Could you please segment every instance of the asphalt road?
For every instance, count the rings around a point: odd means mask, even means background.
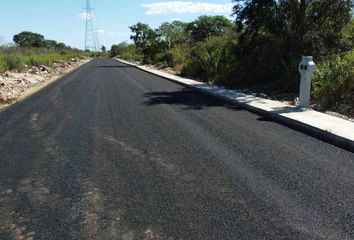
[[[62,78],[23,101],[16,104],[0,113],[0,239],[223,239],[354,239],[354,154],[343,150],[238,108],[192,91],[168,81],[110,59],[95,59],[76,71]]]

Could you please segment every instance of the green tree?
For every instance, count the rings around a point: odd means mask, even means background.
[[[341,41],[343,50],[348,51],[349,51],[354,48],[354,19],[352,19],[349,24],[344,27],[342,32],[343,34],[342,43]]]
[[[70,47],[65,45],[66,44],[60,42],[56,44],[56,48],[58,49],[62,49],[69,48],[70,50]]]
[[[161,39],[167,43],[168,49],[170,49],[176,45],[180,45],[184,43],[188,40],[188,34],[186,31],[187,24],[185,22],[179,21],[173,21],[172,23],[166,22],[161,24],[157,31],[158,31],[159,34]]]
[[[232,28],[233,24],[230,20],[223,16],[200,16],[199,18],[192,22],[188,24],[186,29],[189,34],[190,34],[193,41],[196,42],[205,40],[209,37],[216,36],[220,36],[222,35]]]
[[[15,43],[21,47],[35,47],[37,48],[46,46],[45,45],[45,40],[43,35],[26,31],[18,34],[14,35],[13,40]]]
[[[201,79],[214,82],[226,84],[227,85],[228,83],[224,81],[228,76],[234,66],[235,59],[234,52],[234,47],[237,43],[237,34],[229,34],[231,35],[215,36],[209,37],[207,40],[193,44],[191,51],[187,58],[187,64],[183,67],[182,72],[183,75]]]
[[[44,42],[44,46],[48,48],[56,48],[58,44],[55,40],[45,40]]]
[[[149,25],[145,24],[139,22],[139,23],[136,24],[132,26],[130,26],[130,28],[133,34],[130,38],[133,40],[136,47],[144,49],[145,48],[150,46],[156,42],[157,40],[158,34],[152,29],[151,29]]]
[[[240,64],[237,75],[242,81],[247,80],[254,83],[269,82],[279,82],[278,86],[282,87],[287,86],[291,88],[297,87],[298,76],[297,65],[301,55],[313,55],[317,61],[325,58],[328,56],[342,51],[342,29],[350,22],[352,6],[351,0],[248,0],[244,1],[234,0],[235,3],[234,12],[238,29],[241,33],[237,54],[240,59]]]
[[[144,56],[143,63],[156,63],[163,59],[163,53],[167,48],[166,43],[160,39],[160,36],[158,32],[150,28],[148,24],[138,23],[130,27],[131,31],[132,31],[133,35],[131,35],[131,39],[133,40],[138,52],[141,51]]]
[[[101,50],[104,54],[106,51],[106,47],[105,46],[101,46]]]

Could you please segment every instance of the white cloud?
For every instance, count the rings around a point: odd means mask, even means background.
[[[82,13],[77,16],[81,19],[87,20],[86,19],[87,15],[90,19],[91,17],[91,16],[85,12]]]
[[[233,5],[232,3],[226,3],[222,4],[214,3],[201,2],[171,1],[166,2],[156,2],[147,4],[143,4],[143,7],[147,9],[146,14],[149,15],[159,15],[163,14],[164,15],[174,13],[180,14],[185,13],[203,13],[226,14],[231,14]]]

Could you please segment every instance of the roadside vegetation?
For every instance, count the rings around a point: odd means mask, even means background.
[[[289,94],[295,96],[298,90],[300,77],[297,69],[302,55],[313,55],[317,66],[314,77],[313,90],[313,99],[317,109],[336,111],[354,117],[354,22],[352,18],[352,0],[300,0],[269,1],[251,0],[245,1],[234,1],[234,21],[222,16],[202,16],[191,22],[176,21],[163,23],[156,29],[152,29],[148,24],[138,23],[130,27],[132,44],[124,43],[113,45],[110,52],[112,56],[118,56],[127,60],[138,61],[144,64],[153,64],[163,68],[172,68],[180,75],[190,77],[236,89],[245,88],[266,93],[271,96],[279,96]]]
[[[12,70],[20,71],[24,69],[25,65],[31,65],[36,66],[43,65],[50,66],[55,61],[68,61],[72,58],[77,57],[83,57],[90,54],[77,49],[74,49],[62,43],[59,43],[53,40],[47,40],[41,35],[36,33],[28,32],[21,32],[13,37],[15,45],[5,46],[0,46],[0,72]]]

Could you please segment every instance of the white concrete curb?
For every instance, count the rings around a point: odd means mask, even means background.
[[[289,105],[283,102],[271,100],[244,94],[213,85],[184,78],[146,67],[128,62],[124,60],[118,59],[116,60],[142,70],[164,78],[196,90],[225,100],[243,107],[259,114],[264,115],[280,123],[296,129],[310,135],[331,143],[332,144],[346,149],[350,151],[354,152],[354,122],[353,122],[308,109],[304,109]]]

